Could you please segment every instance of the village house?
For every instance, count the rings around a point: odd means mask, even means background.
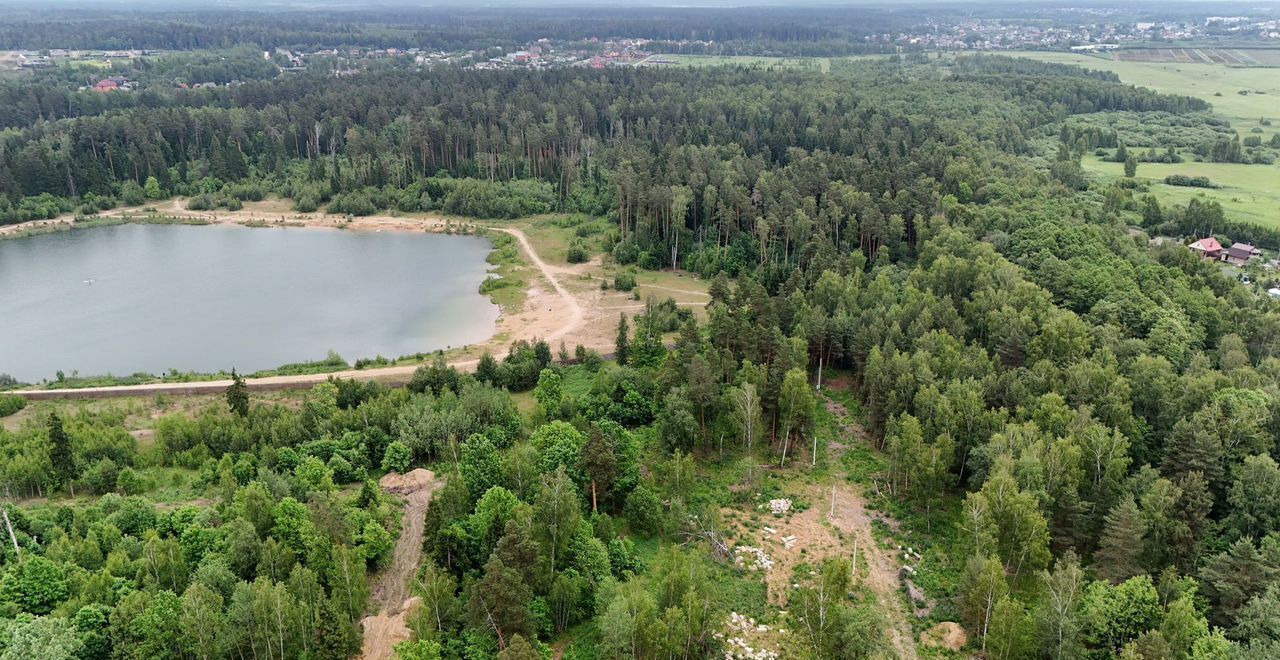
[[[1261,256],[1262,251],[1253,245],[1237,242],[1222,252],[1222,260],[1237,266],[1242,266],[1248,263],[1252,258]]]
[[[1203,258],[1212,259],[1219,259],[1223,249],[1221,244],[1214,237],[1207,237],[1196,241],[1188,245],[1189,249],[1196,253]]]

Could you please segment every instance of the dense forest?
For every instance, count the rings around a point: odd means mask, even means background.
[[[0,48],[48,49],[51,43],[69,49],[152,49],[185,50],[224,48],[253,42],[264,46],[308,49],[370,46],[448,50],[478,50],[496,46],[515,47],[543,38],[572,41],[622,36],[647,39],[675,47],[694,40],[698,52],[807,55],[835,55],[881,51],[882,46],[866,42],[868,36],[905,28],[924,19],[919,12],[866,7],[817,9],[762,7],[745,10],[718,8],[657,9],[642,7],[575,7],[563,9],[506,7],[499,10],[452,8],[383,8],[356,12],[340,10],[258,12],[228,10],[127,12],[106,10],[20,14],[0,27]]]
[[[80,501],[7,508],[16,541],[0,550],[0,657],[162,657],[347,657],[358,650],[356,624],[366,607],[365,572],[384,563],[396,532],[394,509],[370,478],[427,464],[447,477],[428,510],[418,609],[402,658],[533,658],[568,634],[570,658],[723,658],[722,622],[730,611],[761,599],[720,548],[723,510],[762,506],[760,462],[789,479],[827,465],[823,378],[841,373],[878,462],[883,501],[904,518],[929,559],[929,594],[969,632],[968,651],[993,658],[1270,658],[1280,655],[1280,488],[1280,310],[1174,242],[1152,247],[1141,230],[1200,230],[1222,212],[1202,203],[1166,208],[1124,184],[1097,185],[1082,174],[1080,155],[1099,147],[1089,116],[1204,118],[1206,103],[1122,85],[1111,75],[1014,59],[906,57],[834,65],[831,73],[737,68],[516,72],[386,70],[351,77],[297,76],[210,90],[168,92],[51,121],[20,112],[0,138],[0,211],[8,222],[184,195],[209,208],[282,194],[300,209],[362,215],[388,209],[506,219],[557,210],[606,217],[614,228],[598,247],[618,264],[690,270],[712,281],[705,323],[657,302],[621,322],[613,360],[569,366],[540,341],[482,361],[474,375],[426,365],[405,389],[336,381],[318,386],[296,406],[255,402],[234,385],[224,407],[161,419],[154,448],[141,449],[110,415],[38,418],[0,436],[0,481],[13,496],[81,495]],[[891,654],[876,604],[851,584],[848,560],[831,557],[795,582],[785,622],[801,642],[786,657],[861,658]],[[205,506],[155,507],[144,471],[163,468],[188,476],[209,496]],[[509,392],[532,390],[533,413],[521,416]]]

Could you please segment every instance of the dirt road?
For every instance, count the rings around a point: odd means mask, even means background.
[[[406,622],[406,616],[416,599],[410,597],[413,582],[420,568],[425,516],[433,493],[442,484],[431,471],[416,469],[404,475],[387,474],[379,484],[389,492],[405,496],[405,501],[400,534],[393,552],[392,562],[377,578],[371,591],[371,606],[376,613],[362,620],[363,632],[362,657],[366,660],[386,660],[394,657],[394,645],[411,637]]]
[[[814,493],[815,508],[826,509],[825,514],[833,526],[855,545],[858,555],[866,561],[866,569],[860,576],[861,580],[874,594],[889,624],[889,637],[895,657],[913,660],[917,657],[916,641],[900,591],[899,564],[895,553],[878,545],[872,532],[873,515],[868,513],[866,500],[860,487],[840,477],[827,492]],[[837,416],[843,442],[833,442],[828,445],[833,465],[841,465],[840,458],[853,442],[870,442],[869,437],[844,406],[824,396],[824,402],[828,410]]]
[[[872,532],[872,518],[867,512],[865,499],[855,487],[841,482],[834,489],[834,515],[830,517],[831,525],[855,542],[860,557],[866,560],[866,570],[860,576],[862,583],[874,592],[881,609],[889,623],[889,636],[895,657],[905,659],[917,658],[915,639],[900,592],[900,580],[898,576],[898,563],[894,554],[876,544]],[[831,507],[831,496],[828,492],[825,506]]]

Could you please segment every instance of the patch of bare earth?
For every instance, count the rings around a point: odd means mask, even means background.
[[[922,646],[936,648],[942,648],[957,652],[964,647],[967,642],[967,634],[961,626],[954,622],[941,622],[921,633],[920,640]]]
[[[395,546],[391,564],[376,578],[371,591],[371,602],[375,613],[362,621],[363,631],[362,656],[365,660],[386,660],[394,657],[394,647],[398,643],[409,639],[411,633],[406,623],[408,616],[419,603],[419,599],[410,596],[412,581],[419,570],[426,512],[433,492],[443,483],[430,471],[419,468],[405,474],[389,473],[380,480],[380,486],[387,492],[403,496],[405,501],[400,535]]]
[[[857,555],[865,564],[855,560],[856,577],[874,593],[889,623],[889,636],[896,658],[916,658],[917,654],[914,636],[900,592],[902,585],[899,573],[900,566],[895,553],[878,545],[872,532],[874,520],[879,520],[896,529],[897,522],[882,514],[868,511],[866,498],[859,486],[839,480],[825,493],[818,494],[813,500],[815,509],[822,509],[829,518],[831,525],[842,534],[847,544],[857,548]],[[837,418],[840,426],[840,441],[849,445],[856,443],[870,444],[870,437],[842,404],[826,398],[825,405]],[[840,455],[847,446],[832,442],[829,446],[836,455],[832,457],[833,464],[840,464]]]
[[[882,611],[888,619],[890,640],[897,658],[916,658],[917,654],[913,634],[900,594],[899,566],[894,553],[878,546],[872,533],[872,515],[868,513],[865,498],[854,486],[837,485],[834,491],[834,514],[830,519],[833,526],[843,534],[858,550],[859,557],[866,564],[857,568],[857,578],[875,594]],[[829,492],[827,506],[832,507]]]

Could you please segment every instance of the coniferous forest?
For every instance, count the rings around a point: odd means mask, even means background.
[[[146,40],[111,22],[112,40],[227,51],[133,65],[136,79],[223,75],[240,85],[96,95],[59,74],[0,80],[0,225],[186,198],[191,209],[229,209],[277,195],[299,212],[357,216],[435,212],[497,223],[546,213],[593,217],[609,228],[590,247],[605,261],[643,271],[681,270],[710,283],[699,313],[655,300],[621,321],[610,355],[523,342],[462,372],[439,361],[420,367],[406,387],[333,378],[293,397],[248,392],[241,379],[216,401],[159,415],[152,438],[126,431],[127,405],[55,409],[0,393],[0,447],[6,528],[0,536],[0,658],[346,658],[361,654],[362,623],[402,531],[401,500],[378,486],[380,476],[428,466],[435,475],[399,658],[869,658],[894,657],[1260,659],[1280,657],[1280,308],[1176,242],[1147,239],[1211,231],[1271,241],[1275,230],[1234,225],[1214,203],[1162,204],[1134,186],[1090,180],[1079,161],[1116,136],[1089,131],[1101,113],[1160,122],[1211,140],[1225,132],[1205,101],[1129,86],[1112,74],[1009,57],[915,53],[831,62],[829,70],[731,66],[500,71],[384,65],[346,76],[320,69],[279,77],[247,43],[284,25],[232,26],[184,45],[148,26]],[[879,552],[892,559],[902,621],[869,582],[869,549],[807,554],[777,586],[734,559],[741,528],[774,525],[768,502],[787,494],[800,515],[826,510],[825,489],[856,488],[876,511]],[[778,41],[795,54],[848,40],[843,22],[820,34],[744,23],[722,25],[721,41]],[[778,656],[752,656],[738,648],[731,613],[768,621]],[[279,43],[345,44],[342,33],[322,19],[291,24]],[[7,45],[59,32],[88,40],[86,31],[45,19],[0,30]],[[942,621],[958,624],[967,639],[956,652],[925,647],[919,635]],[[627,14],[617,24],[673,41],[687,36]]]

